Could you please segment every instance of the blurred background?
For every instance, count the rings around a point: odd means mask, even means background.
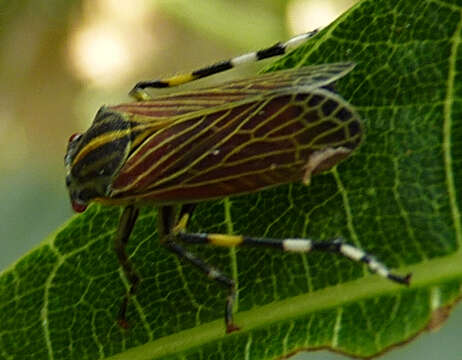
[[[24,0],[0,1],[0,269],[6,268],[63,224],[72,214],[64,183],[64,170],[63,159],[68,139],[71,134],[87,129],[100,105],[129,101],[127,93],[136,82],[190,70],[223,59],[267,46],[296,34],[327,25],[354,4],[357,0],[195,0],[133,0],[129,1],[113,0]],[[444,328],[436,334],[425,334],[409,345],[385,355],[382,359],[462,359],[462,347],[459,340],[462,329],[462,307],[459,306]],[[261,65],[251,65],[214,79],[201,81],[198,86],[254,73]],[[295,360],[310,359],[343,359],[343,356],[320,351],[296,356]]]

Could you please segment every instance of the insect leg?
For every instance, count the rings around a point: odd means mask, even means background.
[[[225,316],[226,332],[229,333],[240,329],[234,324],[232,311],[234,302],[236,297],[236,291],[235,282],[215,268],[206,263],[194,254],[186,250],[181,246],[175,242],[177,234],[172,228],[164,228],[164,237],[162,242],[165,247],[176,255],[181,259],[184,259],[196,267],[209,278],[224,286],[228,289],[228,294],[225,307]],[[171,206],[164,206],[159,209],[160,221],[161,221],[165,224],[173,223],[170,220],[174,213],[174,212]],[[181,217],[179,223],[183,223],[184,227],[186,225],[184,219],[188,219],[195,206],[192,204],[183,206],[179,213]]]
[[[402,276],[391,273],[385,265],[378,261],[371,255],[360,249],[344,242],[340,239],[335,239],[331,241],[319,241],[315,242],[308,239],[279,239],[261,238],[219,234],[197,234],[181,232],[177,234],[177,238],[185,243],[198,244],[209,244],[228,247],[233,246],[266,247],[279,249],[285,251],[307,253],[313,251],[336,253],[357,262],[365,263],[371,271],[394,282],[409,285],[411,274]]]
[[[117,255],[119,263],[123,270],[126,277],[130,284],[130,289],[125,295],[119,312],[118,321],[119,325],[124,328],[128,328],[128,323],[126,317],[127,308],[130,296],[135,294],[139,281],[139,277],[127,255],[126,248],[127,243],[136,221],[139,212],[138,208],[131,205],[124,208],[123,212],[120,218],[116,237],[114,243],[115,251]]]
[[[227,60],[221,61],[185,74],[179,74],[168,78],[155,80],[138,82],[130,92],[129,95],[138,100],[146,100],[151,97],[142,89],[151,88],[164,88],[176,86],[219,73],[243,64],[255,62],[265,59],[285,54],[289,50],[299,45],[316,34],[318,30],[316,30],[295,36],[284,43],[277,43],[267,48],[257,51],[244,54]]]
[[[234,281],[213,267],[209,265],[192,253],[186,250],[172,240],[168,240],[163,243],[171,252],[175,253],[178,257],[187,261],[196,267],[211,279],[228,288],[229,294],[228,293],[225,309],[225,314],[226,332],[229,333],[240,329],[234,324],[233,319],[232,312],[234,301],[236,297],[236,290]]]
[[[179,216],[179,219],[181,219],[186,215],[190,218],[195,209],[197,205],[198,204],[192,203],[194,204],[184,204],[181,209]]]

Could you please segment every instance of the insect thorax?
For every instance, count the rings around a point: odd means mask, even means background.
[[[86,204],[93,199],[106,197],[110,190],[110,186],[114,177],[126,159],[131,140],[130,122],[121,113],[109,110],[108,108],[103,106],[98,112],[90,128],[81,136],[76,139],[69,142],[65,160],[66,165],[68,172],[66,180],[71,200]]]

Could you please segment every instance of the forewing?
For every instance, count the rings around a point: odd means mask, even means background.
[[[296,86],[287,86],[277,90],[265,91],[246,99],[192,114],[176,121],[151,135],[130,157],[113,183],[112,198],[160,203],[192,202],[251,192],[272,186],[301,180],[312,155],[326,149],[345,148],[345,157],[360,144],[362,131],[359,117],[347,102],[327,89],[301,86],[298,81]],[[297,69],[285,74],[295,80],[294,74],[300,74]],[[259,84],[266,84],[270,74],[265,79]]]

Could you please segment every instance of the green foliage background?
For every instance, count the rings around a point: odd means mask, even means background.
[[[236,321],[243,327],[243,331],[225,336],[222,315],[225,293],[159,246],[153,228],[154,209],[144,208],[128,250],[143,278],[138,296],[128,311],[134,327],[124,333],[114,322],[125,286],[112,249],[112,240],[120,211],[116,208],[91,207],[3,273],[0,279],[0,358],[67,359],[96,359],[111,356],[115,359],[272,358],[304,348],[328,348],[357,356],[371,356],[412,338],[430,324],[438,324],[445,308],[451,306],[460,296],[462,272],[460,207],[462,90],[461,69],[462,4],[457,1],[384,1],[362,2],[314,39],[277,63],[276,68],[280,68],[338,61],[355,61],[358,65],[352,73],[338,83],[337,90],[357,108],[364,120],[367,131],[365,142],[355,155],[332,172],[314,178],[311,187],[294,184],[256,194],[200,205],[192,219],[190,230],[237,233],[277,237],[307,236],[322,239],[341,236],[373,253],[400,272],[413,271],[413,285],[406,289],[369,275],[363,267],[333,256],[312,254],[305,256],[257,250],[197,249],[203,258],[236,277],[240,291]]]

